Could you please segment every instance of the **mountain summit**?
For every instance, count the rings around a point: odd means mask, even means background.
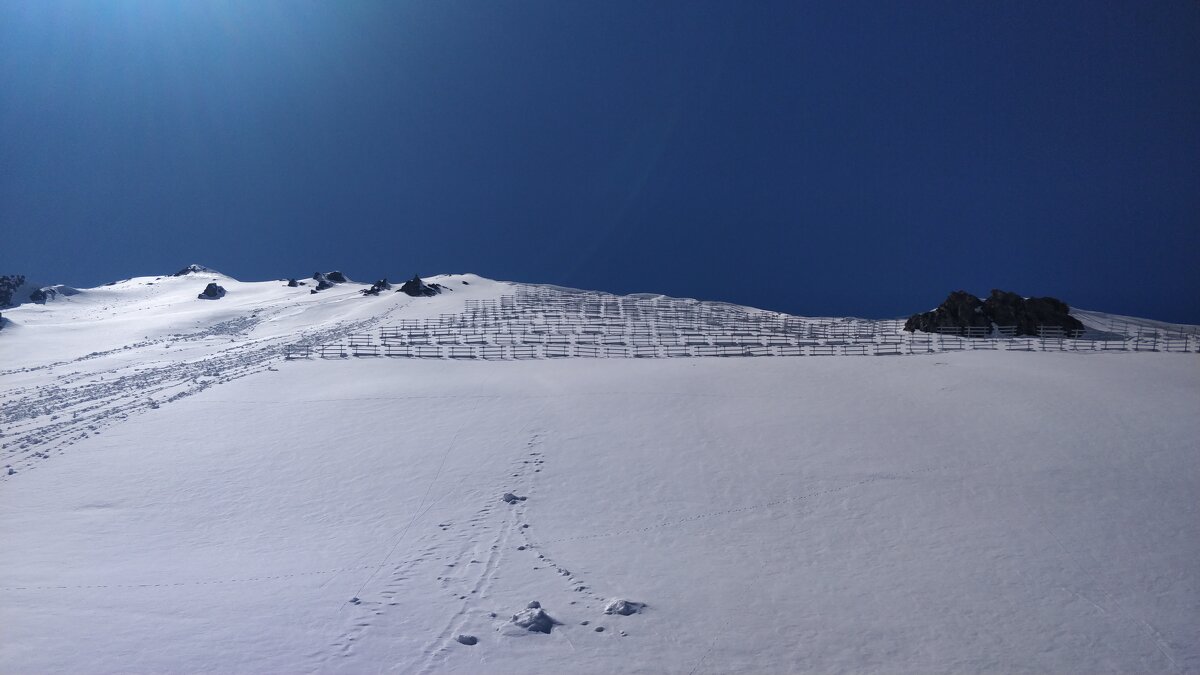
[[[208,274],[215,273],[220,274],[217,271],[199,264],[191,264],[170,275],[176,277],[180,277],[195,274]]]

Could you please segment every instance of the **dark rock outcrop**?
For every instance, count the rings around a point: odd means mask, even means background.
[[[313,274],[313,278],[317,283],[317,287],[311,292],[315,292],[332,288],[335,284],[323,273],[317,272]]]
[[[213,300],[221,298],[226,294],[226,290],[214,282],[208,284],[202,293],[198,295],[198,299],[208,299]]]
[[[988,314],[997,325],[1004,326],[1017,325],[1018,314],[1025,301],[1022,297],[1014,293],[993,288],[989,297],[983,302]]]
[[[1061,327],[1067,336],[1077,336],[1085,329],[1081,321],[1069,315],[1070,306],[1054,297],[1024,298],[1014,293],[993,289],[990,296],[984,302],[984,310],[998,327],[1015,327],[1015,335],[1038,335],[1041,327]]]
[[[967,328],[982,328],[989,333],[992,324],[1001,327],[1011,327],[1016,335],[1037,336],[1042,327],[1061,328],[1067,336],[1078,336],[1084,329],[1083,323],[1069,314],[1069,305],[1053,297],[1025,298],[1015,293],[993,289],[986,302],[964,291],[955,291],[935,310],[910,316],[904,326],[905,331],[942,332],[968,334]]]
[[[317,282],[316,291],[328,289],[339,283],[344,283],[349,280],[344,274],[338,271],[323,272],[315,272],[311,278]]]
[[[417,274],[411,279],[405,283],[397,290],[413,297],[428,297],[436,295],[442,291],[444,287],[439,284],[426,284]]]
[[[13,304],[13,295],[21,286],[25,284],[25,277],[22,275],[0,275],[0,307],[5,307]]]
[[[918,330],[931,333],[944,332],[948,329],[962,329],[967,327],[990,328],[991,322],[983,313],[983,301],[971,294],[961,290],[951,293],[944,302],[934,310],[913,315],[906,321],[905,330],[910,331]]]
[[[375,282],[370,288],[360,291],[364,296],[373,295],[379,295],[382,290],[390,290],[392,286],[385,277]]]
[[[299,283],[297,279],[293,278],[289,278],[287,282],[287,287],[298,287]]]

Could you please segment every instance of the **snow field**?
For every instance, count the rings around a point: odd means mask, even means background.
[[[830,347],[892,339],[860,320],[803,318],[656,296],[615,296],[493,282],[469,274],[432,278],[453,291],[419,300],[394,293],[364,299],[353,282],[313,294],[275,282],[245,283],[210,272],[182,277],[143,277],[8,311],[0,343],[0,627],[0,663],[11,672],[635,672],[1200,672],[1200,552],[1199,361],[1190,353],[954,351],[902,358],[699,358],[488,360],[283,358],[295,345],[350,344],[356,334],[478,350],[502,336],[546,350],[566,334],[571,346],[678,347],[782,348],[791,337]],[[1194,338],[1194,328],[1086,312],[1087,326],[1134,342]],[[525,630],[510,619],[539,609],[554,620],[547,633]],[[195,300],[212,279],[229,291],[220,301]],[[629,616],[604,612],[617,599],[646,605]]]
[[[1196,628],[1197,484],[1197,370],[1187,356],[966,353],[903,359],[818,359],[475,362],[369,360],[299,362],[210,388],[80,443],[50,465],[6,484],[5,553],[0,556],[6,631],[0,658],[22,671],[118,672],[127,670],[509,672],[536,667],[560,672],[965,671],[1191,671],[1200,666]],[[548,635],[515,629],[507,620],[534,599],[560,624]],[[607,600],[619,597],[649,603],[642,614],[605,616]],[[506,491],[527,498],[509,505],[500,499]],[[478,636],[478,645],[458,644],[458,634]]]

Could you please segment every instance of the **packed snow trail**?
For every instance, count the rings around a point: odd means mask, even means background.
[[[0,462],[13,471],[0,474],[0,481],[7,481],[37,466],[38,462],[63,453],[68,447],[130,417],[188,397],[214,386],[264,371],[282,361],[286,344],[281,340],[268,338],[235,344],[195,359],[162,362],[158,354],[147,354],[141,365],[124,365],[107,369],[93,369],[85,373],[72,370],[41,386],[20,387],[4,391],[0,398],[0,425],[4,430],[5,441],[0,442]],[[382,319],[374,319],[312,332],[306,338],[318,340],[370,327]],[[54,375],[79,363],[71,360],[48,369]],[[136,361],[139,352],[126,355]],[[147,345],[138,351],[146,351],[156,345]]]

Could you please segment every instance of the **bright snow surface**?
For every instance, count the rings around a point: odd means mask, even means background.
[[[0,333],[0,447],[14,473],[0,477],[0,671],[7,672],[827,672],[1200,672],[1200,361],[1195,353],[1065,353],[973,351],[897,357],[466,360],[371,358],[282,360],[283,345],[382,327],[400,319],[458,312],[469,299],[494,298],[510,287],[473,276],[434,277],[454,291],[432,298],[362,297],[356,283],[313,294],[275,282],[244,283],[208,272],[176,278],[141,278],[3,312],[11,322]],[[519,629],[510,620],[535,599],[557,623],[549,634]],[[617,598],[647,604],[638,614],[604,614]],[[229,291],[220,301],[195,298],[214,279]]]

